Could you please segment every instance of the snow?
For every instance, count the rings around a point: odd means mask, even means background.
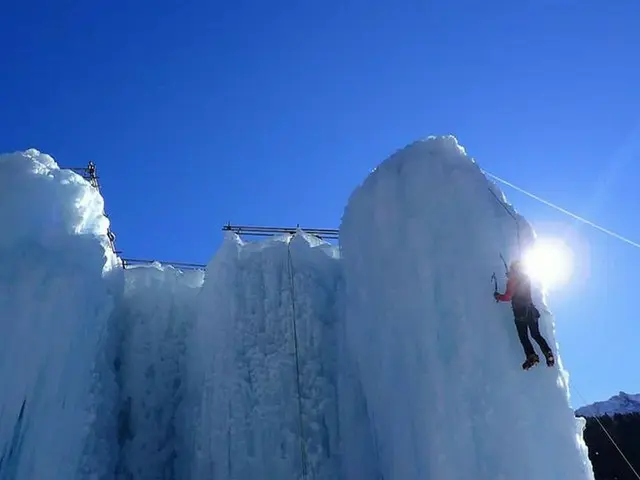
[[[193,362],[205,368],[196,382],[204,385],[201,407],[198,415],[194,461],[191,466],[192,478],[297,478],[306,466],[310,478],[325,479],[336,478],[338,455],[336,326],[338,315],[337,296],[340,274],[335,253],[329,245],[321,245],[306,236],[282,237],[256,244],[245,244],[234,234],[229,233],[221,249],[208,267],[195,329],[198,339]],[[296,366],[296,349],[299,362],[299,378]]]
[[[576,414],[583,417],[612,416],[619,414],[623,415],[630,414],[636,414],[640,413],[640,394],[631,394],[621,391],[618,395],[612,396],[609,400],[598,402],[584,406],[576,410]]]
[[[117,472],[125,478],[146,479],[175,478],[180,466],[176,461],[180,452],[181,436],[187,435],[177,414],[184,392],[182,382],[186,375],[186,362],[187,338],[195,320],[197,296],[203,283],[203,271],[182,271],[156,264],[149,267],[134,267],[126,270],[124,295],[114,317],[117,335],[116,376],[119,387],[119,434],[118,439],[120,454]]]
[[[522,354],[508,305],[493,302],[490,275],[495,271],[504,289],[500,252],[509,260],[536,239],[532,229],[451,136],[421,140],[398,152],[374,170],[350,198],[341,224],[339,249],[304,232],[248,242],[229,232],[204,271],[182,271],[158,263],[124,270],[109,246],[103,200],[98,191],[76,174],[60,169],[52,158],[35,150],[0,157],[0,224],[4,226],[0,238],[0,479],[48,478],[223,479],[286,478],[368,480],[372,479],[473,478],[477,479],[594,478],[581,437],[584,421],[575,418],[569,404],[567,375],[562,366],[521,371]],[[536,292],[544,334],[556,350],[552,319],[540,290]]]
[[[78,469],[104,467],[113,461],[109,450],[101,449],[98,437],[106,426],[99,414],[115,391],[115,384],[106,367],[106,333],[118,286],[118,276],[107,276],[104,271],[115,259],[105,251],[108,221],[102,216],[102,199],[79,175],[59,169],[50,157],[31,149],[26,152],[0,156],[0,332],[0,473],[0,478],[22,479],[41,478],[75,478]],[[88,451],[92,448],[93,467],[89,467]]]
[[[184,392],[182,386],[187,335],[195,316],[195,300],[203,281],[203,272],[179,272],[172,268],[153,265],[122,270],[107,237],[108,224],[101,195],[78,174],[60,169],[52,158],[33,149],[26,152],[0,156],[0,224],[9,227],[0,229],[0,380],[0,479],[33,479],[113,478],[116,471],[120,478],[169,478],[180,465],[177,458],[189,432],[177,413]]]
[[[0,225],[11,226],[11,231],[0,236],[0,248],[7,249],[29,241],[37,241],[46,245],[50,248],[67,246],[68,235],[94,236],[98,243],[105,246],[109,244],[106,235],[109,222],[103,214],[104,204],[102,196],[80,176],[70,170],[61,170],[51,157],[34,149],[21,153],[0,155],[0,188],[1,194]],[[110,255],[110,261],[116,260]]]
[[[594,478],[580,430],[569,404],[567,378],[562,368],[539,367],[524,373],[519,365],[524,360],[509,306],[493,301],[490,274],[504,272],[500,252],[510,261],[518,250],[515,221],[489,191],[486,177],[451,136],[418,141],[392,156],[375,170],[353,194],[346,209],[340,232],[347,301],[345,334],[349,351],[354,355],[378,448],[381,477],[386,479],[451,478],[497,479]],[[552,317],[545,314],[541,320],[543,334],[555,346]],[[532,229],[520,219],[520,237],[524,249],[533,239]]]

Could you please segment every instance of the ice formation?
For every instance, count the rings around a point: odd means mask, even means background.
[[[182,271],[160,264],[124,269],[109,247],[103,201],[97,190],[76,174],[59,168],[52,158],[35,150],[0,156],[0,328],[0,479],[52,478],[218,479],[293,478],[368,480],[464,478],[485,479],[593,479],[580,428],[569,405],[567,377],[561,366],[521,371],[522,353],[508,306],[493,302],[492,272],[502,280],[500,255],[514,259],[536,236],[453,137],[432,137],[409,145],[379,165],[351,195],[340,228],[340,248],[303,232],[249,243],[231,232],[204,271]],[[552,319],[538,291],[543,332],[556,349]]]

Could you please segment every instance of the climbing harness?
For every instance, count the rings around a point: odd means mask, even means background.
[[[294,281],[294,271],[290,243],[296,234],[293,235],[287,244],[287,259],[291,296],[292,322],[293,331],[294,349],[295,362],[298,411],[299,430],[300,442],[300,451],[302,467],[302,478],[306,480],[308,473],[308,462],[302,416],[302,398],[300,376],[299,347],[298,344],[296,311]]]
[[[525,190],[509,182],[486,171],[482,170],[485,175],[494,179],[542,203],[563,213],[604,233],[635,247],[640,249],[640,244],[590,221]],[[615,448],[637,479],[640,480],[640,474],[635,469],[632,464],[598,417],[596,415],[594,418],[611,443]],[[489,189],[492,194],[496,199],[516,222],[519,227],[518,221],[506,207],[498,198],[493,191]],[[577,388],[574,381],[571,389],[577,393],[585,404],[588,403],[584,397]],[[518,231],[518,242],[520,247],[519,229]],[[501,254],[501,258],[506,267],[506,263]],[[493,278],[496,277],[494,272]]]

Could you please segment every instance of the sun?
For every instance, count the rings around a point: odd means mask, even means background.
[[[526,272],[533,280],[541,283],[545,289],[550,290],[559,287],[568,282],[571,277],[573,256],[570,248],[562,241],[558,239],[537,239],[534,244],[523,256],[523,265]]]

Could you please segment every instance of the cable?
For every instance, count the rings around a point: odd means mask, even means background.
[[[640,248],[640,244],[592,222],[559,206],[554,204],[511,183],[486,171],[482,170],[484,174],[528,196],[567,215],[599,230],[636,248]]]
[[[520,257],[522,252],[521,242],[520,235],[520,224],[517,217],[510,211],[505,203],[499,199],[493,190],[490,187],[489,190],[490,192],[496,200],[504,209],[508,214],[508,215],[512,217],[516,224],[516,228],[518,247],[518,257]],[[506,262],[505,265],[506,267]]]
[[[623,241],[635,247],[640,248],[640,244],[637,243],[579,216],[521,188],[503,179],[483,170],[484,174],[540,202],[595,228],[613,237]],[[640,480],[640,476],[603,424],[596,415],[594,418],[635,476]],[[574,385],[571,389],[577,393],[585,404],[588,403],[586,400]],[[503,205],[505,209],[512,216],[511,212]]]
[[[288,268],[291,293],[292,319],[296,373],[297,398],[298,402],[299,432],[300,430],[300,450],[303,473],[303,478],[307,478],[308,466],[308,461],[304,437],[302,413],[302,401],[300,377],[299,353],[297,331],[296,311],[293,266],[290,244],[291,239],[287,244]]]
[[[610,434],[598,417],[599,416],[593,416],[611,442],[617,450],[635,476],[640,480],[640,476],[626,456],[624,454],[621,449]],[[582,401],[586,404],[588,403],[582,394],[578,390],[575,386],[572,389],[581,397]]]

